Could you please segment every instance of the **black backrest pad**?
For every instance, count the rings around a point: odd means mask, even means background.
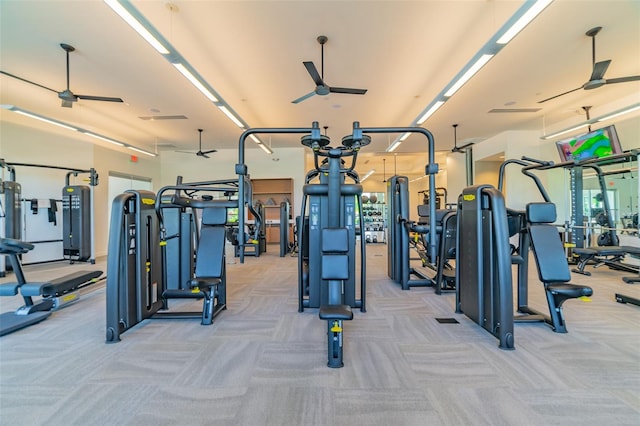
[[[323,280],[345,280],[349,278],[349,262],[347,253],[349,249],[348,231],[347,228],[326,228],[322,230],[322,258],[321,275]]]
[[[554,282],[570,282],[571,276],[560,235],[556,227],[547,223],[539,224],[530,222],[527,227],[529,232],[531,244],[538,269],[539,278],[543,283]],[[551,209],[548,207],[536,207],[530,208],[531,204],[542,205],[549,205],[553,206],[553,218],[555,221],[555,206],[550,203],[532,203],[527,206],[527,216],[540,221],[545,221],[551,218]]]
[[[546,202],[527,203],[526,210],[527,221],[530,223],[551,223],[555,222],[557,216],[556,211],[555,204]]]
[[[198,278],[221,278],[224,260],[225,238],[226,208],[222,207],[213,207],[203,209],[202,218],[202,224],[196,256],[196,261],[195,276]]]
[[[203,209],[202,214],[202,225],[225,225],[227,218],[227,213],[225,207],[208,207]]]
[[[326,228],[322,230],[322,250],[323,254],[328,253],[344,253],[348,252],[349,248],[348,241],[348,232],[347,228]]]

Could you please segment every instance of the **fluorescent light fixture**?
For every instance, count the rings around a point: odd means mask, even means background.
[[[412,134],[409,132],[407,132],[400,136],[399,141],[404,141]]]
[[[224,114],[240,128],[244,128],[246,126],[232,113],[231,112],[227,107],[223,105],[222,104],[219,108]]]
[[[585,122],[580,124],[567,129],[566,129],[543,136],[542,139],[551,139],[564,134],[574,131],[587,126],[591,123]]]
[[[608,120],[640,109],[640,104],[636,104],[631,106],[630,106],[623,109],[595,119],[595,120],[599,122]]]
[[[392,152],[394,151],[401,145],[402,141],[398,139],[399,140],[396,140],[384,151],[388,152]]]
[[[525,0],[522,5],[484,45],[459,72],[452,80],[428,105],[428,110],[421,116],[413,121],[411,125],[421,125],[468,81],[494,56],[517,34],[548,6],[552,0]],[[395,143],[386,151],[391,151],[396,148]]]
[[[218,100],[182,63],[173,63],[173,66],[184,76],[202,93],[212,102],[218,102]]]
[[[482,54],[478,59],[447,91],[444,94],[445,97],[450,97],[456,92],[491,59],[495,55],[491,54]]]
[[[78,131],[78,129],[72,126],[59,122],[55,120],[51,119],[32,113],[18,109],[10,108],[10,110],[22,115],[44,122],[51,124],[73,131]]]
[[[82,132],[87,135],[104,141],[124,148],[125,144],[108,138],[102,136],[94,133],[85,131],[86,132]]]
[[[541,139],[548,140],[564,134],[568,133],[595,123],[604,121],[609,120],[634,111],[640,110],[640,103],[636,103],[619,110],[609,113],[603,116],[594,118],[581,123],[572,127],[549,134],[541,136]]]
[[[144,154],[152,157],[156,157],[156,154],[131,146],[127,146],[128,149]]]
[[[434,113],[443,105],[445,101],[438,101],[432,105],[428,110],[417,122],[418,126],[422,124]]]
[[[269,147],[262,143],[257,136],[254,135],[256,134],[250,134],[249,137],[250,138],[265,152],[268,154],[273,154],[273,152],[270,147]]]
[[[495,43],[502,44],[506,44],[509,42],[541,12],[550,4],[552,0],[537,0],[535,4],[528,9]]]
[[[166,55],[170,53],[168,49],[151,34],[130,12],[125,9],[121,3],[116,0],[104,0],[106,4],[124,20],[128,24],[141,36],[157,51],[162,55]]]
[[[267,146],[261,143],[258,144],[258,145],[265,153],[269,154],[273,154],[273,151]]]
[[[238,126],[242,129],[250,127],[242,121],[241,117],[237,116],[229,105],[217,94],[215,90],[180,54],[163,36],[132,4],[131,0],[103,0],[111,8],[150,44],[204,95],[208,99],[222,110],[222,112]],[[264,147],[269,151],[272,150],[268,147]]]
[[[375,169],[372,169],[366,173],[360,181],[361,182],[363,182],[373,174],[375,173]]]
[[[101,140],[120,147],[125,147],[144,154],[154,157],[158,155],[131,146],[127,144],[95,133],[82,128],[78,128],[62,122],[39,115],[22,109],[13,105],[2,104],[0,107],[7,110],[44,122],[58,126],[72,131],[76,131]]]

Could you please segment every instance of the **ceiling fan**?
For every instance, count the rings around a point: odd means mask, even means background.
[[[592,38],[592,60],[593,66],[591,75],[588,81],[579,87],[537,102],[542,103],[573,92],[582,89],[589,90],[598,88],[606,84],[613,84],[640,80],[640,75],[615,78],[609,79],[605,79],[604,76],[612,60],[607,60],[596,62],[596,53],[595,40],[596,36],[603,27],[595,27],[584,33],[588,36]]]
[[[364,95],[367,91],[367,89],[363,89],[345,88],[328,86],[323,80],[324,68],[324,45],[328,40],[327,36],[317,36],[317,40],[321,47],[321,73],[319,74],[317,69],[313,62],[309,61],[304,61],[303,63],[311,77],[316,85],[315,90],[292,101],[295,104],[299,103],[307,99],[316,94],[322,96],[332,93],[353,94]]]
[[[454,130],[454,146],[451,151],[453,153],[464,153],[466,149],[467,148],[468,148],[474,144],[473,142],[470,142],[462,146],[458,147],[457,144],[457,130],[458,124],[453,124],[452,126]]]
[[[202,151],[202,135],[203,129],[197,129],[199,133],[199,147],[198,151],[194,152],[192,151],[174,151],[177,152],[188,153],[193,154],[195,153],[197,157],[198,156],[206,158],[211,158],[206,154],[208,154],[216,152],[218,151],[215,149],[204,151]]]
[[[85,95],[77,95],[72,92],[69,87],[69,53],[76,49],[72,46],[65,43],[61,43],[60,46],[66,53],[66,74],[67,88],[64,90],[59,92],[55,90],[40,84],[34,82],[9,73],[1,70],[0,73],[22,81],[48,90],[57,93],[58,97],[62,100],[61,106],[64,107],[71,108],[74,102],[80,100],[78,99],[99,101],[118,102],[123,102],[122,98]]]

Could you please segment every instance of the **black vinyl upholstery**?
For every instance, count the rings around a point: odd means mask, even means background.
[[[207,326],[211,324],[216,313],[226,308],[225,245],[226,231],[225,227],[227,216],[226,207],[205,207],[202,212],[202,223],[196,255],[195,277],[189,283],[192,289],[200,290],[197,294],[204,298],[202,316],[202,324]]]
[[[349,279],[349,260],[348,255],[349,245],[348,232],[347,228],[326,228],[322,230],[322,249],[321,276],[323,280],[329,281],[328,285],[335,289],[335,285],[344,280]],[[324,320],[353,320],[353,314],[350,306],[342,304],[329,304],[320,306],[319,317]]]
[[[530,237],[530,241],[537,267],[539,278],[544,284],[550,312],[550,324],[556,332],[566,333],[566,328],[562,305],[568,299],[593,295],[593,291],[591,287],[573,284],[569,283],[571,275],[561,239],[557,228],[550,224],[556,220],[556,212],[554,203],[529,203],[526,208],[527,228]]]

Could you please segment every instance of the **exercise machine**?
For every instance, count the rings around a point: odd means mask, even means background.
[[[152,191],[130,190],[117,196],[113,202],[109,243],[107,290],[107,316],[106,343],[120,342],[120,335],[145,319],[158,318],[200,318],[202,325],[211,325],[215,316],[226,309],[226,276],[225,245],[227,218],[227,209],[238,209],[238,201],[230,199],[229,195],[238,191],[237,182],[233,180],[183,184],[178,178],[178,184],[161,188],[158,198]],[[201,209],[201,226],[195,250],[195,268],[191,271],[190,225],[182,228],[184,233],[176,240],[184,251],[178,256],[169,258],[167,244],[172,239],[165,224],[164,212],[165,208]],[[170,310],[168,304],[170,299],[203,299],[202,310],[197,312],[175,312]],[[227,198],[193,197],[188,194],[208,192],[225,194]],[[170,283],[168,270],[179,266],[179,272]],[[170,191],[175,192],[168,203],[163,194]]]
[[[93,189],[99,182],[99,176],[95,169],[80,169],[50,165],[10,162],[0,159],[0,166],[9,172],[9,179],[2,182],[0,191],[5,193],[4,207],[9,213],[5,216],[4,236],[8,238],[25,239],[34,244],[62,243],[61,252],[62,258],[39,260],[31,263],[37,263],[64,260],[95,263],[94,248],[94,231],[93,226],[94,218]],[[66,171],[65,184],[62,190],[61,199],[51,198],[43,200],[32,198],[22,198],[22,186],[16,182],[16,167],[25,167],[30,168]],[[23,234],[23,227],[26,232],[32,230],[30,226],[39,222],[30,221],[24,213],[30,209],[34,215],[44,208],[48,209],[47,221],[56,225],[56,214],[59,202],[62,213],[62,227],[60,237],[48,238],[37,231],[47,234],[45,228],[34,229],[33,234],[37,234],[38,239],[28,238],[27,234]],[[88,185],[71,185],[70,180],[71,176],[77,177],[82,174],[88,175]]]
[[[307,225],[298,230],[298,240],[307,248],[305,257],[303,251],[299,256],[299,311],[303,312],[305,307],[319,307],[319,318],[327,321],[328,366],[334,368],[343,367],[343,321],[353,320],[352,308],[358,307],[365,313],[366,275],[366,262],[365,241],[360,237],[360,300],[356,294],[356,212],[359,212],[359,224],[364,223],[362,213],[362,187],[359,182],[359,177],[354,170],[360,148],[370,143],[370,137],[366,136],[356,140],[346,136],[342,141],[342,146],[335,148],[329,146],[330,140],[326,135],[315,139],[313,134],[302,137],[302,144],[313,150],[315,169],[308,173],[303,189],[302,216],[308,216]],[[344,181],[348,177],[355,182],[348,184]],[[342,166],[350,158],[350,166]],[[310,183],[316,178],[320,179],[318,183]]]
[[[369,139],[354,144],[351,140],[345,139],[342,146],[335,148],[329,146],[329,138],[324,136],[316,140],[307,135],[302,138],[302,144],[313,150],[315,168],[308,173],[305,182],[301,217],[305,218],[305,225],[298,228],[298,242],[306,248],[299,257],[298,267],[299,277],[299,312],[303,312],[305,308],[319,308],[328,303],[330,291],[323,276],[322,264],[325,252],[322,246],[324,228],[346,228],[348,245],[343,248],[348,264],[349,271],[353,271],[343,282],[344,288],[341,298],[345,304],[353,308],[360,308],[363,313],[366,309],[366,259],[365,240],[359,238],[359,256],[356,255],[357,240],[356,235],[356,212],[359,212],[358,219],[361,225],[363,222],[361,196],[363,187],[359,184],[359,177],[354,170],[359,149],[368,144]],[[356,274],[356,257],[360,258],[359,286]],[[345,159],[351,159],[349,166],[342,164]],[[346,178],[351,180],[355,183],[346,184]],[[319,183],[311,183],[317,178]]]
[[[9,257],[13,272],[15,273],[17,282],[0,284],[0,296],[15,296],[19,293],[23,298],[25,304],[14,312],[7,312],[0,315],[0,336],[11,333],[44,320],[54,311],[80,299],[75,291],[96,281],[102,275],[102,271],[78,271],[59,278],[43,282],[27,282],[19,256],[33,249],[35,245],[15,239],[1,238],[0,243],[0,254]],[[38,301],[34,301],[33,297],[39,297]]]
[[[531,179],[538,190],[543,201],[526,204],[525,212],[506,208],[508,236],[518,236],[518,246],[510,246],[510,263],[517,265],[517,314],[514,318],[514,322],[543,322],[550,326],[553,331],[560,333],[567,333],[562,306],[566,300],[574,298],[586,298],[592,294],[592,288],[569,283],[571,277],[568,268],[568,263],[558,229],[553,223],[556,219],[556,209],[535,171],[545,170],[554,166],[553,162],[543,161],[523,156],[521,159],[511,159],[502,163],[499,172],[498,191],[502,192],[506,167],[512,164],[521,166],[521,173]],[[533,251],[539,279],[543,284],[548,306],[549,314],[542,313],[528,304],[529,278],[529,251]]]
[[[319,124],[315,121],[310,128],[260,128],[248,129],[241,135],[239,145],[239,161],[236,165],[236,172],[239,177],[239,205],[244,205],[243,176],[248,175],[248,169],[244,161],[244,148],[246,139],[253,134],[303,134],[302,143],[314,151],[315,170],[323,170],[318,176],[320,184],[305,184],[305,198],[309,197],[309,208],[303,207],[302,214],[296,221],[299,250],[299,310],[303,311],[305,307],[304,294],[312,288],[311,264],[319,262],[320,280],[326,287],[326,299],[322,294],[318,297],[321,319],[327,320],[328,348],[328,366],[333,367],[342,367],[342,321],[351,319],[353,314],[346,298],[350,291],[343,291],[347,281],[355,274],[355,267],[350,264],[349,252],[356,239],[349,238],[352,231],[355,236],[355,221],[349,222],[354,217],[356,204],[361,204],[361,186],[357,183],[358,175],[353,170],[358,150],[372,140],[369,134],[384,133],[419,133],[426,137],[428,142],[429,163],[425,168],[425,173],[429,178],[429,188],[435,192],[435,175],[438,171],[438,164],[434,162],[435,156],[433,135],[427,129],[416,127],[363,128],[357,122],[353,122],[353,133],[343,138],[341,147],[329,148],[329,137],[321,135]],[[436,257],[435,230],[435,202],[431,201],[429,207],[432,214],[429,225],[432,230],[427,249],[432,256]],[[354,303],[365,312],[365,288],[363,284],[360,302]],[[245,222],[245,209],[238,209],[238,224],[242,228]],[[352,157],[352,167],[342,167],[342,157]],[[239,244],[240,263],[244,262],[244,242]],[[361,238],[362,259],[360,264],[364,266],[364,243]],[[356,183],[352,184],[343,183],[347,175]],[[305,257],[309,258],[309,268],[304,268]],[[365,268],[361,273],[361,281],[365,283]],[[321,229],[322,219],[326,215],[326,226]],[[322,165],[318,163],[318,157],[324,158]],[[326,196],[326,202],[321,201]]]
[[[478,185],[465,188],[459,198],[458,207],[456,265],[465,265],[456,269],[457,280],[456,295],[456,313],[463,313],[497,338],[501,349],[515,349],[513,318],[513,294],[511,270],[511,255],[509,249],[509,236],[505,203],[501,192],[490,185]]]
[[[418,222],[409,219],[409,199],[408,178],[403,176],[392,176],[388,181],[387,189],[389,234],[388,253],[388,276],[401,285],[402,290],[407,290],[413,287],[423,286],[434,287],[436,294],[455,289],[455,270],[449,261],[455,258],[456,224],[456,215],[454,209],[435,209],[435,224],[436,252],[432,255],[427,249],[431,231],[430,222],[430,205],[424,204],[418,206]],[[411,247],[419,256],[423,267],[432,270],[430,275],[411,265]]]

